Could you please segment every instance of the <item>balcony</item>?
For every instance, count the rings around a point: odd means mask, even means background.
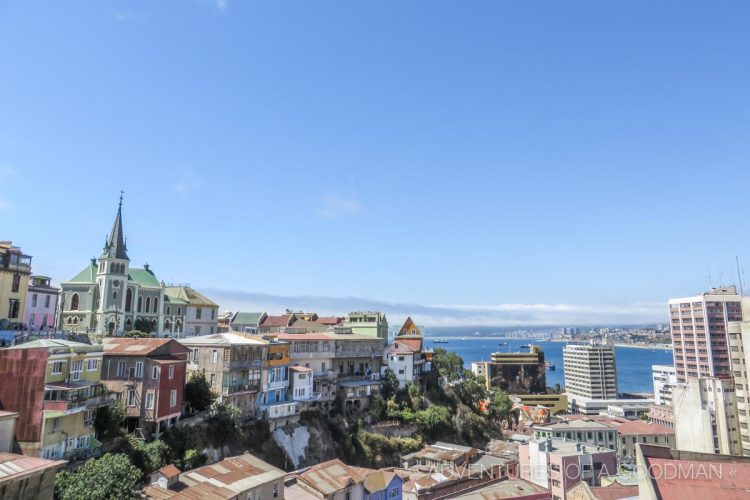
[[[284,389],[289,386],[289,379],[279,380],[267,383],[264,387],[264,391],[268,391]]]
[[[246,392],[259,392],[261,388],[259,381],[242,380],[222,385],[222,395],[229,395]]]
[[[255,369],[260,369],[262,366],[262,359],[247,359],[245,360],[237,360],[228,362],[225,366],[225,370],[232,370]]]

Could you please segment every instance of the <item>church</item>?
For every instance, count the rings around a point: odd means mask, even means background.
[[[88,333],[100,336],[120,336],[125,332],[137,330],[159,336],[184,336],[188,314],[192,304],[182,296],[169,291],[175,289],[159,281],[148,265],[141,268],[131,268],[122,226],[122,196],[120,199],[117,215],[100,257],[92,260],[88,266],[70,280],[61,284],[60,312],[57,326],[59,330],[78,333]],[[217,309],[218,305],[211,303]]]

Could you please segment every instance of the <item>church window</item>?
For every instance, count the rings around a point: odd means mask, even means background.
[[[181,316],[181,309],[179,306],[177,310],[177,315],[180,316]]]
[[[70,309],[73,310],[78,310],[79,308],[79,297],[77,293],[74,293],[71,299],[71,305]]]
[[[142,310],[142,296],[139,296],[137,302],[137,312],[141,312]]]
[[[132,308],[132,289],[129,288],[126,293],[125,312],[130,312]]]
[[[167,306],[166,311],[166,313],[168,316],[171,315],[171,306]]]
[[[113,294],[113,299],[117,299],[117,291],[114,291]]]
[[[154,313],[158,313],[158,298],[154,298],[154,304],[153,311]]]
[[[146,298],[145,309],[147,313],[150,312],[151,306],[151,298],[149,297]]]

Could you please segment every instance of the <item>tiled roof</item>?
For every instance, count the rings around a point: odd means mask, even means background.
[[[214,307],[218,307],[218,305],[197,291],[190,287],[184,286],[179,286],[175,287],[165,287],[165,294],[188,302],[189,304],[197,306]]]
[[[173,343],[172,350],[175,353],[185,353],[189,352],[189,348],[172,339],[150,339],[122,338],[104,338],[103,343],[106,354],[142,356],[148,355],[167,344]]]
[[[670,459],[647,457],[648,468],[655,477],[651,479],[659,498],[670,499],[685,499],[718,500],[748,498],[750,489],[750,463],[744,462],[735,462],[732,456],[717,462]],[[671,473],[659,473],[659,471],[675,471]]]
[[[157,288],[161,286],[160,282],[158,280],[150,269],[149,270],[138,268],[129,268],[128,272],[129,274],[129,280],[134,281],[145,287],[155,287]]]
[[[338,317],[318,317],[317,322],[318,323],[323,324],[321,325],[333,326],[337,325],[343,322],[344,318]]]
[[[65,460],[55,461],[34,457],[9,453],[0,453],[0,482],[4,482],[13,479],[14,477],[21,476],[34,472],[40,472],[47,469],[54,468],[59,468],[68,463]]]
[[[284,314],[286,315],[274,316],[270,316],[270,315],[265,318],[261,324],[261,326],[289,326],[293,316],[292,314]]]
[[[181,472],[175,465],[171,464],[168,465],[158,470],[158,472],[168,478],[171,478],[179,475]]]
[[[364,481],[364,471],[375,472],[366,469],[351,467],[347,465],[337,458],[314,466],[298,476],[298,480],[324,495],[329,495],[346,488],[352,484],[358,484]]]
[[[633,420],[622,424],[617,427],[617,432],[622,435],[652,435],[656,434],[660,435],[665,434],[674,434],[674,430],[658,424],[650,423],[639,420]]]

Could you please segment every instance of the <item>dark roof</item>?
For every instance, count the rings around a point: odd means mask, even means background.
[[[126,251],[127,249],[123,233],[121,213],[122,200],[121,200],[115,220],[111,231],[105,244],[101,258],[111,258],[129,260]]]

